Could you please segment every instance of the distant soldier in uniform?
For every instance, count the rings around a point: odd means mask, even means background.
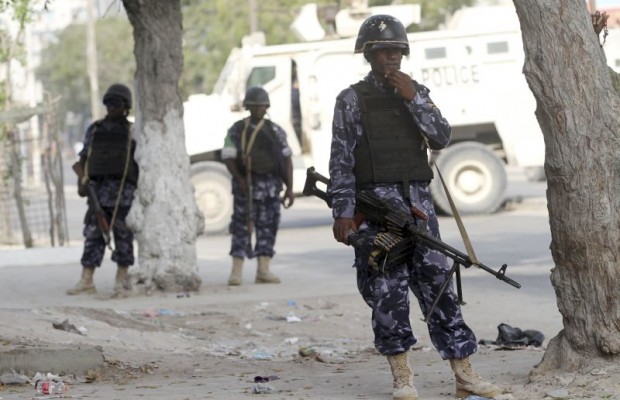
[[[439,238],[439,227],[428,185],[434,175],[428,161],[427,148],[440,149],[448,146],[452,128],[429,97],[429,89],[400,70],[402,57],[409,55],[409,44],[405,29],[400,20],[388,15],[374,15],[365,20],[359,31],[354,52],[363,53],[372,68],[363,80],[343,90],[337,97],[333,121],[333,133],[329,168],[331,181],[328,191],[333,207],[333,232],[337,241],[347,243],[350,233],[357,232],[363,239],[355,249],[355,264],[359,292],[371,310],[375,349],[387,357],[393,376],[393,399],[419,399],[408,358],[408,351],[417,341],[413,334],[409,318],[410,311],[409,290],[415,295],[424,314],[429,310],[450,270],[445,255],[418,244],[410,261],[383,271],[369,261],[375,240],[383,228],[367,220],[358,226],[354,220],[356,191],[371,191],[386,202],[407,212],[414,206],[426,213],[429,233]],[[429,319],[428,329],[432,342],[442,358],[449,361],[456,378],[456,395],[462,399],[472,394],[491,398],[502,392],[498,387],[483,380],[472,368],[468,357],[478,350],[475,335],[464,322],[454,289],[449,285]]]
[[[234,200],[233,214],[229,229],[232,236],[230,255],[233,259],[232,269],[227,285],[234,286],[241,285],[244,258],[258,257],[255,283],[280,283],[280,279],[269,270],[271,259],[275,253],[274,248],[276,237],[280,222],[281,202],[288,208],[294,203],[292,187],[292,152],[287,143],[286,134],[280,126],[265,117],[270,104],[268,93],[262,87],[252,87],[247,90],[243,103],[244,107],[250,111],[250,116],[237,122],[229,129],[221,155],[232,177],[232,189]],[[286,187],[282,201],[280,195],[283,188],[283,183]],[[250,242],[255,232],[255,246]]]
[[[137,186],[139,171],[138,166],[134,159],[135,143],[131,135],[132,125],[127,117],[132,106],[132,97],[130,89],[122,84],[112,84],[102,98],[107,110],[106,116],[90,125],[85,134],[83,149],[79,152],[79,162],[86,178],[78,184],[81,197],[87,196],[89,185],[105,216],[105,220],[111,227],[114,239],[114,249],[111,258],[118,266],[115,280],[114,297],[125,297],[131,293],[131,287],[128,277],[128,267],[134,264],[133,242],[134,235],[124,222],[129,212]],[[101,265],[107,244],[95,211],[94,199],[88,196],[88,207],[84,220],[85,225],[83,232],[85,239],[81,263],[83,268],[81,279],[72,289],[67,290],[67,294],[95,293],[96,289],[93,280],[95,269]]]

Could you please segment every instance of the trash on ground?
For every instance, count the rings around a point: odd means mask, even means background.
[[[54,375],[50,373],[45,375],[39,372],[37,372],[32,380],[34,383],[34,387],[38,394],[47,395],[64,395],[68,389],[67,385],[60,379],[58,375]],[[50,398],[46,396],[45,398]]]
[[[0,385],[19,385],[23,384],[30,383],[30,378],[24,375],[19,374],[12,370],[11,373],[7,373],[0,375]]]
[[[74,326],[76,325],[70,324],[68,319],[67,319],[61,323],[52,323],[53,327],[56,329],[78,334],[80,335],[84,335],[84,333],[79,329]],[[81,329],[85,330],[85,327]]]
[[[266,352],[257,351],[252,354],[253,359],[258,360],[269,360],[273,359],[273,355],[270,354]]]
[[[524,330],[502,323],[498,327],[498,338],[494,341],[481,339],[478,344],[485,345],[496,345],[508,349],[516,349],[525,346],[541,347],[544,341],[544,335],[542,332],[535,330]]]
[[[298,342],[299,340],[300,339],[296,337],[292,337],[284,340],[285,343],[288,344],[294,344]]]
[[[292,323],[297,322],[301,322],[301,318],[297,316],[292,312],[290,312],[287,316],[286,318],[287,322]]]
[[[278,391],[273,386],[267,383],[255,383],[253,387],[253,393],[256,394],[270,394],[275,393]]]
[[[303,357],[310,357],[315,356],[317,352],[315,348],[311,347],[300,347],[298,351],[298,354]]]

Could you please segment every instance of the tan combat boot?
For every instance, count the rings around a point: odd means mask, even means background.
[[[242,270],[243,266],[244,258],[240,257],[233,257],[233,263],[231,273],[228,282],[228,286],[238,286],[242,284]]]
[[[275,275],[269,271],[269,266],[271,257],[267,256],[258,256],[258,263],[257,272],[256,276],[255,283],[281,283],[280,279]]]
[[[409,364],[408,357],[408,352],[404,352],[396,355],[386,356],[390,365],[393,377],[393,384],[394,390],[393,395],[393,399],[398,400],[418,400],[418,393],[413,384],[413,372]]]
[[[90,294],[96,293],[96,288],[93,281],[93,276],[95,271],[95,267],[83,267],[82,272],[81,278],[76,285],[72,288],[67,290],[66,293],[68,295],[75,295],[83,293]]]
[[[456,380],[456,397],[463,399],[471,395],[476,395],[489,398],[492,398],[502,393],[502,391],[498,386],[483,380],[483,378],[474,371],[468,357],[461,359],[451,359],[450,362],[451,367],[455,374]]]
[[[115,278],[114,292],[112,296],[114,298],[124,298],[129,297],[132,293],[132,286],[129,277],[128,272],[129,266],[118,266]]]

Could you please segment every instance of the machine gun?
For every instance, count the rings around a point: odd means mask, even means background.
[[[418,243],[442,253],[447,257],[453,260],[453,264],[444,283],[441,287],[438,294],[427,313],[423,321],[428,321],[454,274],[456,274],[458,302],[463,304],[460,276],[460,266],[467,268],[474,266],[491,274],[516,288],[521,288],[520,284],[505,275],[507,265],[503,264],[497,272],[481,263],[474,263],[469,256],[452,247],[428,233],[426,225],[426,216],[419,209],[412,209],[410,213],[391,206],[373,193],[361,191],[356,194],[356,221],[366,220],[383,225],[390,237],[389,244],[380,246],[388,249],[382,258],[384,265],[397,265],[412,257],[414,246]],[[315,186],[319,182],[329,185],[329,179],[315,171],[314,167],[309,167],[307,171],[303,194],[307,196],[315,196],[325,201],[331,209],[331,201],[325,192]],[[354,247],[362,244],[363,239],[356,232],[351,232],[348,238],[348,243]]]
[[[252,184],[251,157],[249,154],[245,159],[245,171],[246,169],[245,179],[247,187],[246,200],[246,210],[245,217],[246,227],[249,235],[248,242],[246,249],[247,256],[249,257],[253,254],[252,237],[254,228],[253,219],[253,191]]]

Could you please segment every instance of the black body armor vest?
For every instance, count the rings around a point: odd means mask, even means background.
[[[122,179],[128,155],[127,152],[130,151],[130,157],[126,179],[128,182],[137,183],[138,177],[138,166],[134,159],[135,143],[132,139],[131,148],[128,147],[129,133],[131,126],[128,121],[114,121],[102,120],[95,123],[94,131],[91,138],[91,147],[88,158],[88,171],[90,179],[96,180],[107,179]]]
[[[277,174],[281,174],[282,163],[281,148],[274,134],[271,121],[265,120],[261,129],[257,134],[250,152],[251,160],[251,170],[256,173],[261,174],[273,173]],[[252,128],[248,128],[247,136],[246,140],[250,139]],[[240,170],[245,172],[245,168]],[[240,153],[239,158],[243,157]]]
[[[429,164],[425,143],[421,133],[403,99],[398,95],[380,91],[365,81],[361,81],[351,87],[358,93],[362,122],[364,133],[354,152],[355,160],[354,172],[357,186],[375,183],[407,182],[417,180],[431,180],[434,176]]]

